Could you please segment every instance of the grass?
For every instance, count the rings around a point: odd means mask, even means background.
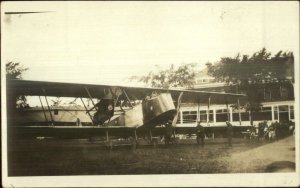
[[[61,140],[48,139],[44,140],[21,140],[10,142],[8,153],[8,162],[9,176],[38,176],[45,175],[49,176],[54,175],[113,175],[136,174],[193,174],[226,173],[232,172],[232,166],[228,161],[232,155],[247,151],[263,144],[261,143],[255,143],[241,139],[235,139],[233,147],[227,147],[226,140],[211,140],[203,147],[196,145],[196,140],[186,140],[180,144],[167,147],[161,144],[156,148],[144,145],[135,150],[127,146],[114,147],[112,151],[108,150],[99,142],[91,143],[85,140]]]

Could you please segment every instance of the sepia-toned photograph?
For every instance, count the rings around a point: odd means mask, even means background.
[[[192,187],[242,187],[299,186],[299,3],[295,1],[257,1],[253,2],[213,1],[69,1],[6,1],[1,3],[1,99],[2,187]]]

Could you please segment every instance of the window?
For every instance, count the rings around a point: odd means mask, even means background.
[[[282,122],[288,122],[289,120],[289,106],[287,105],[281,105],[283,106],[279,106],[279,121]]]
[[[58,115],[58,110],[54,110],[54,115]]]
[[[220,110],[216,110],[216,122],[223,122],[228,121],[228,116],[227,109],[218,109]]]
[[[289,106],[290,110],[290,119],[294,119],[294,106]]]
[[[262,106],[261,111],[266,111],[264,112],[268,111],[271,111],[272,108],[270,107],[263,107]]]
[[[214,120],[214,115],[213,110],[209,110],[209,122],[213,122]]]
[[[207,122],[207,111],[205,110],[201,110],[200,113],[200,122]]]
[[[197,120],[197,111],[183,111],[182,113],[183,123],[195,123]]]
[[[282,112],[287,112],[288,110],[288,105],[282,105],[284,106],[279,106],[279,111]]]
[[[276,106],[274,106],[274,120],[279,120],[278,117],[278,107]]]
[[[250,121],[250,117],[249,112],[242,112],[241,115],[241,120],[244,121]]]
[[[202,79],[197,79],[196,83],[202,83]]]
[[[281,87],[281,98],[283,99],[287,99],[288,97],[288,89],[285,87]]]
[[[260,111],[256,112],[253,113],[253,120],[257,121],[272,120],[272,108],[270,107],[262,107]]]
[[[207,110],[201,110],[200,113],[200,122],[207,122]],[[209,120],[209,122],[213,122],[214,120],[214,114],[213,110],[209,110],[209,116],[208,114]]]
[[[241,119],[241,121],[249,121],[250,119],[250,117],[249,112],[247,112],[244,110],[240,109]],[[233,109],[232,116],[233,119],[231,120],[235,122],[238,121],[239,121],[239,116],[238,109]]]
[[[272,95],[271,90],[264,90],[264,100],[271,100],[272,99]]]

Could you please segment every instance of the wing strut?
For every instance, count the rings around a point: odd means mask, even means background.
[[[181,101],[183,94],[183,92],[181,92],[178,98],[177,107],[175,116],[172,122],[172,127],[175,127],[177,122],[178,116],[180,112]]]
[[[46,122],[48,123],[48,121],[45,111],[42,101],[40,95],[39,98],[43,112]]]
[[[84,87],[93,105],[93,106],[92,110],[94,108],[96,108],[96,110],[98,110],[95,103],[94,102],[92,99],[92,97],[87,87]],[[90,109],[90,110],[91,110],[91,109]]]
[[[130,105],[133,109],[133,105],[132,105],[130,100],[125,90],[123,88],[123,91],[127,99],[130,104]]]
[[[114,103],[114,106],[116,106],[119,99],[120,94],[119,96],[118,94]]]
[[[82,98],[80,98],[86,110],[86,111],[88,114],[91,120],[93,125],[94,125],[93,119],[91,115],[84,102]]]
[[[51,119],[51,125],[54,126],[54,122],[50,107],[48,102],[47,97],[46,91],[43,87],[42,91],[43,91],[47,106]]]

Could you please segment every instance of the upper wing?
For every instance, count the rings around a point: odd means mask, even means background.
[[[116,91],[117,88],[122,93],[118,99],[126,99],[127,95],[131,100],[142,100],[148,95],[154,92],[169,92],[174,99],[178,97],[182,91],[183,92],[182,103],[207,103],[209,98],[211,104],[229,104],[236,103],[238,97],[241,101],[247,96],[240,94],[224,93],[188,90],[164,89],[157,88],[135,87],[116,86],[110,85],[81,84],[75,83],[48,82],[42,81],[17,80],[7,80],[7,93],[8,95],[13,93],[16,94],[32,96],[49,96],[72,97],[76,97],[89,98],[89,93],[92,98],[103,98],[110,91]]]

